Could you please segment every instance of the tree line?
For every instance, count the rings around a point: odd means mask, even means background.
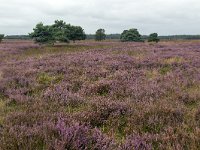
[[[161,40],[170,40],[187,39],[191,40],[192,39],[200,39],[200,35],[183,35],[163,36],[158,36],[158,34],[157,33],[153,33],[147,36],[145,35],[141,35],[138,30],[134,28],[126,30],[125,30],[120,34],[106,34],[104,29],[101,28],[97,30],[95,34],[90,34],[86,35],[83,28],[80,26],[76,26],[69,24],[66,23],[62,20],[57,20],[51,25],[44,25],[43,23],[39,23],[33,28],[33,32],[28,35],[19,35],[5,36],[2,34],[0,34],[0,42],[4,39],[33,39],[36,43],[43,44],[53,44],[57,42],[63,42],[68,43],[71,41],[76,42],[74,41],[81,40],[90,39],[94,39],[97,41],[101,41],[107,39],[118,39],[122,42],[127,42],[131,41],[136,42],[143,42],[147,40],[149,42],[159,42],[161,38]]]
[[[121,42],[131,42],[129,41],[138,42],[144,42],[144,40],[142,36],[137,29],[131,28],[133,29],[125,30],[121,33],[119,39],[120,37]],[[95,36],[95,40],[97,41],[101,41],[106,39],[106,37],[105,30],[103,29],[98,29],[96,32]],[[157,42],[155,43],[159,42],[160,38],[159,40],[158,35],[157,33],[153,33],[149,35],[148,38],[148,42]]]
[[[29,35],[36,43],[43,44],[50,43],[48,44],[53,44],[57,42],[64,42],[68,43],[71,41],[75,42],[77,40],[85,40],[87,36],[86,35],[83,28],[79,26],[75,26],[70,24],[66,24],[64,21],[60,20],[56,20],[53,25],[43,25],[43,23],[41,23],[37,24],[32,33],[29,34]],[[123,42],[133,41],[136,42],[144,42],[141,35],[138,31],[137,29],[130,29],[128,30],[124,30],[120,36],[120,40]],[[97,30],[94,36],[95,40],[97,41],[101,41],[106,39],[106,35],[105,30],[101,28]],[[148,42],[158,42],[159,40],[157,32],[152,34],[150,34],[148,38]]]

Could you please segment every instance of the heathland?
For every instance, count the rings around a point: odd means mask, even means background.
[[[40,46],[28,40],[4,40],[0,45],[0,149],[5,150],[41,150],[45,149],[56,150],[60,150],[64,149],[71,150],[87,149],[98,150],[109,150],[172,149],[200,149],[200,41],[196,40],[178,41],[162,41],[159,43],[143,43],[129,42],[107,41],[102,42],[84,41],[68,44],[56,44],[53,46]]]

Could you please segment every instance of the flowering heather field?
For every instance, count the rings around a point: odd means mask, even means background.
[[[139,43],[101,42],[90,42],[92,41],[80,42],[75,44],[40,47],[34,44],[30,41],[4,41],[0,46],[0,149],[5,150],[107,150],[140,150],[163,149],[191,150],[200,149],[200,41],[181,41],[161,42],[157,44]]]

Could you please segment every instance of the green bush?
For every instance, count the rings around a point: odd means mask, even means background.
[[[158,38],[158,34],[157,33],[154,33],[150,34],[148,38],[148,42],[155,42],[157,43],[161,40]]]
[[[106,36],[105,31],[104,29],[98,29],[96,32],[95,36],[95,40],[98,41],[100,41],[105,40]]]
[[[4,37],[4,35],[2,34],[0,34],[0,41],[1,43]]]
[[[36,43],[43,44],[53,44],[58,41],[59,42],[64,42],[69,43],[70,39],[71,40],[75,42],[77,40],[85,40],[86,36],[82,27],[78,26],[73,26],[69,24],[66,24],[64,21],[60,20],[56,20],[54,24],[52,25],[45,25],[44,27],[43,23],[41,23],[37,24],[35,28],[34,28],[32,33],[29,34],[31,38],[35,40]]]
[[[137,29],[131,29],[127,30],[124,30],[123,33],[122,33],[120,38],[122,42],[132,41],[135,42],[143,42],[142,37],[138,31]]]
[[[52,26],[44,26],[43,23],[38,23],[34,29],[33,30],[34,32],[30,34],[29,34],[31,38],[33,38],[34,39],[36,43],[44,44],[48,43],[51,44],[49,43],[54,43],[55,41],[55,39],[53,35],[53,31],[51,27]]]

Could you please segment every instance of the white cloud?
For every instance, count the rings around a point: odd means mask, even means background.
[[[36,0],[32,1],[24,0],[0,0],[0,33],[11,34],[26,34],[32,31],[32,29],[37,23],[42,21],[46,24],[50,24],[57,19],[62,19],[68,23],[81,26],[85,29],[86,33],[94,33],[96,29],[101,27],[106,29],[107,33],[119,33],[126,29],[134,27],[139,29],[141,33],[146,34],[153,32],[157,32],[160,34],[200,34],[199,24],[200,24],[200,0],[128,0],[55,0]]]

